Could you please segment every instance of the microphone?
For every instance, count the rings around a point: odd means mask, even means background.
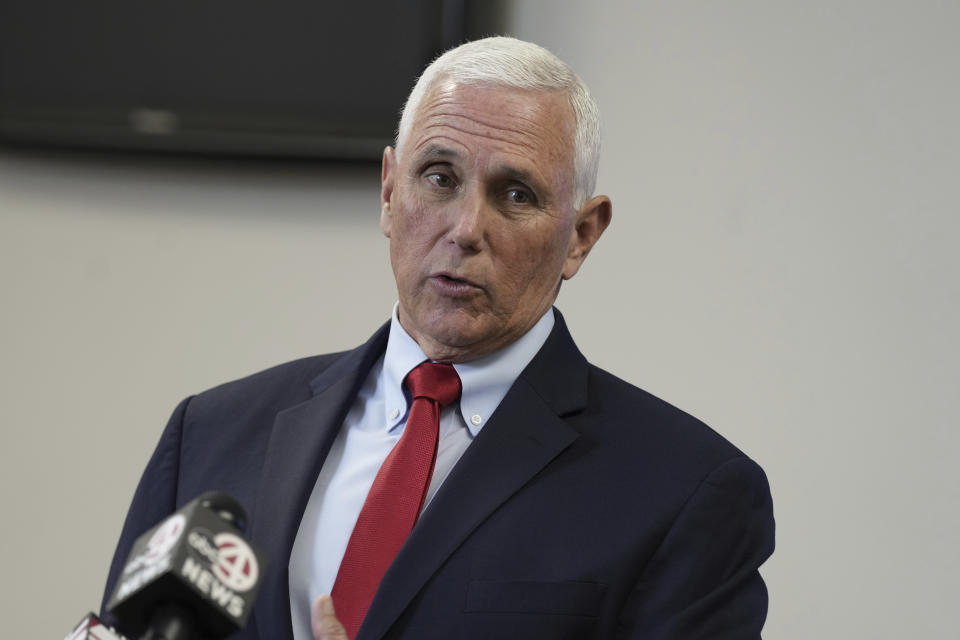
[[[226,637],[243,628],[252,609],[266,562],[265,556],[241,537],[246,523],[246,515],[242,506],[229,495],[218,492],[206,492],[187,504],[135,541],[125,567],[107,604],[107,609],[116,619],[119,628],[144,640],[188,640],[201,637],[216,640]]]

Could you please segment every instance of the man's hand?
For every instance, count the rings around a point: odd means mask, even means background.
[[[321,595],[314,601],[311,611],[311,624],[313,635],[315,640],[349,640],[345,629],[336,617],[332,600],[329,595]]]

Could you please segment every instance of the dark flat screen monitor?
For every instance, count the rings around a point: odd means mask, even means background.
[[[402,103],[422,68],[443,49],[461,42],[467,33],[465,2],[446,0],[86,0],[3,0],[0,4],[0,138],[6,142],[225,154],[376,159],[392,138]]]

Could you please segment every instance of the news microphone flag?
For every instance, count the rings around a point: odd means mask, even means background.
[[[66,636],[63,640],[127,640],[113,629],[102,622],[97,615],[93,613],[89,613],[80,622],[71,633]]]

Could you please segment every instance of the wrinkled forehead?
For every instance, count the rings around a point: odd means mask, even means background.
[[[416,106],[406,138],[401,140],[398,153],[416,155],[426,148],[448,145],[466,155],[475,153],[478,147],[494,148],[504,152],[522,155],[536,163],[552,166],[573,174],[575,125],[573,111],[564,92],[523,89],[498,85],[473,85],[440,80],[433,84]]]

